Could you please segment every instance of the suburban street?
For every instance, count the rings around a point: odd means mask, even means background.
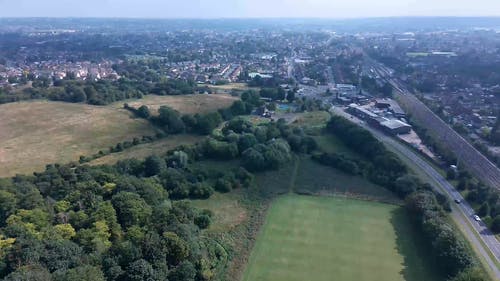
[[[437,188],[437,191],[446,195],[450,199],[452,206],[451,216],[463,231],[466,237],[487,263],[491,272],[500,280],[500,271],[497,265],[500,260],[500,243],[492,233],[487,228],[483,222],[477,222],[473,219],[474,211],[461,195],[451,184],[428,163],[424,160],[414,151],[390,137],[377,130],[367,126],[365,122],[347,113],[341,107],[332,107],[331,113],[342,116],[358,124],[371,132],[377,138],[400,155],[415,164],[412,169],[426,175],[433,187]],[[459,205],[453,201],[457,199],[461,201]]]

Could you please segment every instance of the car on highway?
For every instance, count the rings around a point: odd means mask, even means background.
[[[460,201],[462,200],[458,199],[453,200],[455,201],[455,203],[459,204],[462,202]]]
[[[477,215],[473,215],[474,220],[478,222],[482,221],[481,220],[481,218]]]

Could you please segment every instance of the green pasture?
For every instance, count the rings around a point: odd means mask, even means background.
[[[305,280],[324,281],[338,280],[345,281],[427,281],[440,280],[425,258],[425,251],[421,249],[419,237],[413,232],[403,208],[394,205],[335,197],[325,197],[287,195],[279,197],[272,205],[255,245],[243,276],[243,281],[301,281]]]

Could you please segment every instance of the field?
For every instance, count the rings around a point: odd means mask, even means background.
[[[347,154],[352,157],[356,156],[339,138],[334,135],[324,134],[326,135],[316,136],[315,139],[318,144],[319,148],[323,151],[329,153],[340,153]]]
[[[301,159],[299,167],[295,176],[294,184],[293,188],[295,192],[328,195],[332,194],[374,200],[399,204],[401,201],[393,193],[382,187],[374,184],[359,176],[356,177],[330,167],[322,165],[310,159]]]
[[[163,139],[159,140],[152,143],[146,143],[138,145],[117,153],[112,153],[100,158],[98,158],[88,163],[92,165],[113,164],[121,160],[132,158],[144,159],[148,156],[155,154],[156,155],[160,155],[164,154],[173,149],[181,145],[187,145],[194,144],[204,138],[202,136],[192,135],[173,135]]]
[[[193,206],[201,209],[207,209],[213,212],[214,216],[214,223],[211,224],[208,230],[211,232],[216,232],[220,233],[229,231],[243,222],[247,220],[247,214],[248,210],[244,207],[240,201],[242,197],[243,190],[236,190],[232,192],[223,194],[221,193],[216,193],[207,200],[192,200],[191,202]]]
[[[222,108],[226,108],[239,98],[224,94],[210,95],[196,94],[198,95],[167,96],[148,95],[141,99],[132,101],[119,102],[114,104],[115,107],[122,107],[123,103],[127,102],[132,107],[137,108],[143,105],[148,106],[151,112],[155,113],[160,106],[166,105],[184,114],[206,113],[215,111]]]
[[[375,280],[394,281],[428,281],[439,280],[430,267],[421,257],[426,255],[419,248],[419,240],[408,223],[406,215],[400,206],[342,198],[287,195],[278,198],[271,207],[253,250],[243,277],[242,281],[291,281],[314,280],[371,281]]]
[[[259,88],[257,87],[250,87],[245,83],[228,83],[230,84],[222,85],[209,85],[209,88],[216,91],[216,92],[229,93],[234,90],[237,91],[253,90],[257,90],[258,92]],[[205,86],[205,84],[200,84],[200,86]]]
[[[304,126],[308,129],[322,129],[325,127],[331,116],[329,113],[322,111],[317,111],[313,112],[308,112],[297,114],[298,116],[295,122],[293,122],[293,125],[296,125],[304,127]]]
[[[39,101],[12,103],[0,105],[0,176],[12,176],[18,173],[30,174],[34,171],[42,171],[47,163],[64,163],[78,160],[80,155],[90,155],[124,140],[130,140],[134,137],[155,134],[154,128],[144,120],[132,118],[130,113],[126,110],[110,106],[102,107],[58,102]]]
[[[430,53],[424,52],[409,52],[405,54],[409,57],[426,57],[430,55]]]
[[[223,94],[219,95],[146,96],[142,99],[117,102],[107,106],[96,106],[58,102],[42,101],[35,101],[12,103],[0,105],[0,177],[11,176],[18,174],[30,174],[35,171],[42,171],[46,164],[57,163],[65,163],[78,160],[81,155],[88,156],[96,153],[100,150],[104,150],[121,142],[145,135],[153,135],[157,132],[147,121],[137,118],[133,118],[132,114],[123,108],[123,103],[127,102],[132,106],[149,105],[153,110],[163,105],[167,105],[183,113],[205,113],[229,106],[238,98]],[[155,143],[139,145],[123,152],[109,155],[95,161],[90,164],[111,164],[121,159],[135,157],[143,158],[153,152],[164,152],[181,144],[188,144],[196,142],[198,138],[191,136],[176,136]]]

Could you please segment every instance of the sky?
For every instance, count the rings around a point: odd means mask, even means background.
[[[500,0],[0,0],[0,17],[115,17],[138,18],[353,18],[376,17],[405,16],[500,16]]]

